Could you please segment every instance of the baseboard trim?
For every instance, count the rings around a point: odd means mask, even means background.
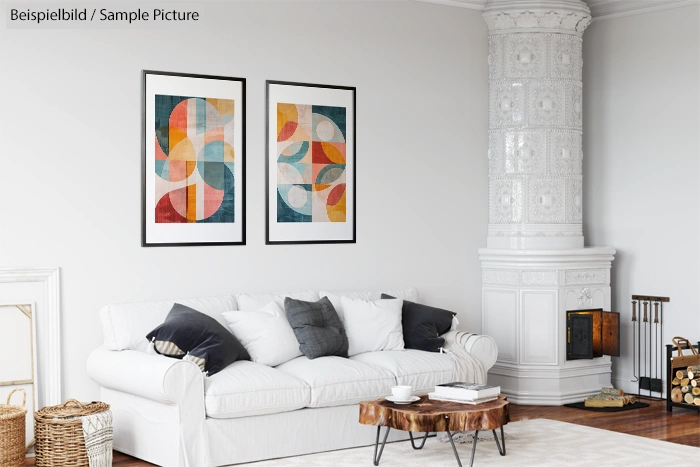
[[[522,392],[503,390],[503,394],[507,396],[509,401],[515,404],[530,405],[555,406],[559,406],[570,403],[580,402],[589,396],[600,392],[600,388],[596,387],[583,390],[572,391],[560,393],[541,393],[535,394],[526,392]]]

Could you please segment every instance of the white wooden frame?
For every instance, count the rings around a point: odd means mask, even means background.
[[[44,288],[43,302],[34,307],[34,320],[37,332],[42,337],[36,341],[37,354],[35,359],[39,362],[38,379],[41,383],[36,395],[42,394],[38,398],[45,405],[57,405],[62,403],[61,343],[60,310],[61,305],[60,294],[60,276],[58,267],[38,267],[34,268],[0,268],[0,283],[15,283],[38,282],[43,284]],[[28,302],[35,302],[35,300],[28,300]]]

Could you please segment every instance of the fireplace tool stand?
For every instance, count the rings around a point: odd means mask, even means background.
[[[670,297],[665,297],[642,295],[632,295],[633,353],[633,374],[635,379],[631,381],[638,383],[638,396],[653,400],[663,400],[663,380],[664,376],[663,365],[664,354],[663,321],[663,304],[670,301]]]

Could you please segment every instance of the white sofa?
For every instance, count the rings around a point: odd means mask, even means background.
[[[413,350],[374,352],[357,355],[350,358],[324,357],[312,360],[302,356],[274,368],[247,361],[239,361],[210,377],[204,377],[195,363],[149,353],[145,335],[164,320],[174,301],[108,305],[100,311],[105,344],[92,352],[87,363],[87,372],[101,387],[101,399],[110,404],[114,415],[114,449],[158,465],[170,467],[203,467],[227,465],[374,444],[376,429],[358,423],[358,402],[376,399],[390,394],[390,387],[399,384],[412,385],[416,394],[430,392],[436,384],[452,381],[455,363],[450,355]],[[265,304],[281,296],[240,294],[176,301],[212,316],[228,328],[221,312]],[[473,335],[467,341],[465,349],[479,361],[485,372],[495,363],[497,352],[495,342],[488,336]],[[418,302],[415,289],[392,292]],[[318,292],[291,294],[294,298],[318,300]],[[379,299],[380,292],[365,292],[358,295],[371,299]],[[390,439],[403,439],[407,433],[392,430]]]

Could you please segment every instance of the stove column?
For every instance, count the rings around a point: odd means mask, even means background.
[[[483,15],[489,27],[489,152],[490,203],[487,247],[492,248],[538,249],[583,248],[582,210],[582,34],[592,19],[588,8],[581,0],[531,1],[505,1],[493,0],[487,3]]]

